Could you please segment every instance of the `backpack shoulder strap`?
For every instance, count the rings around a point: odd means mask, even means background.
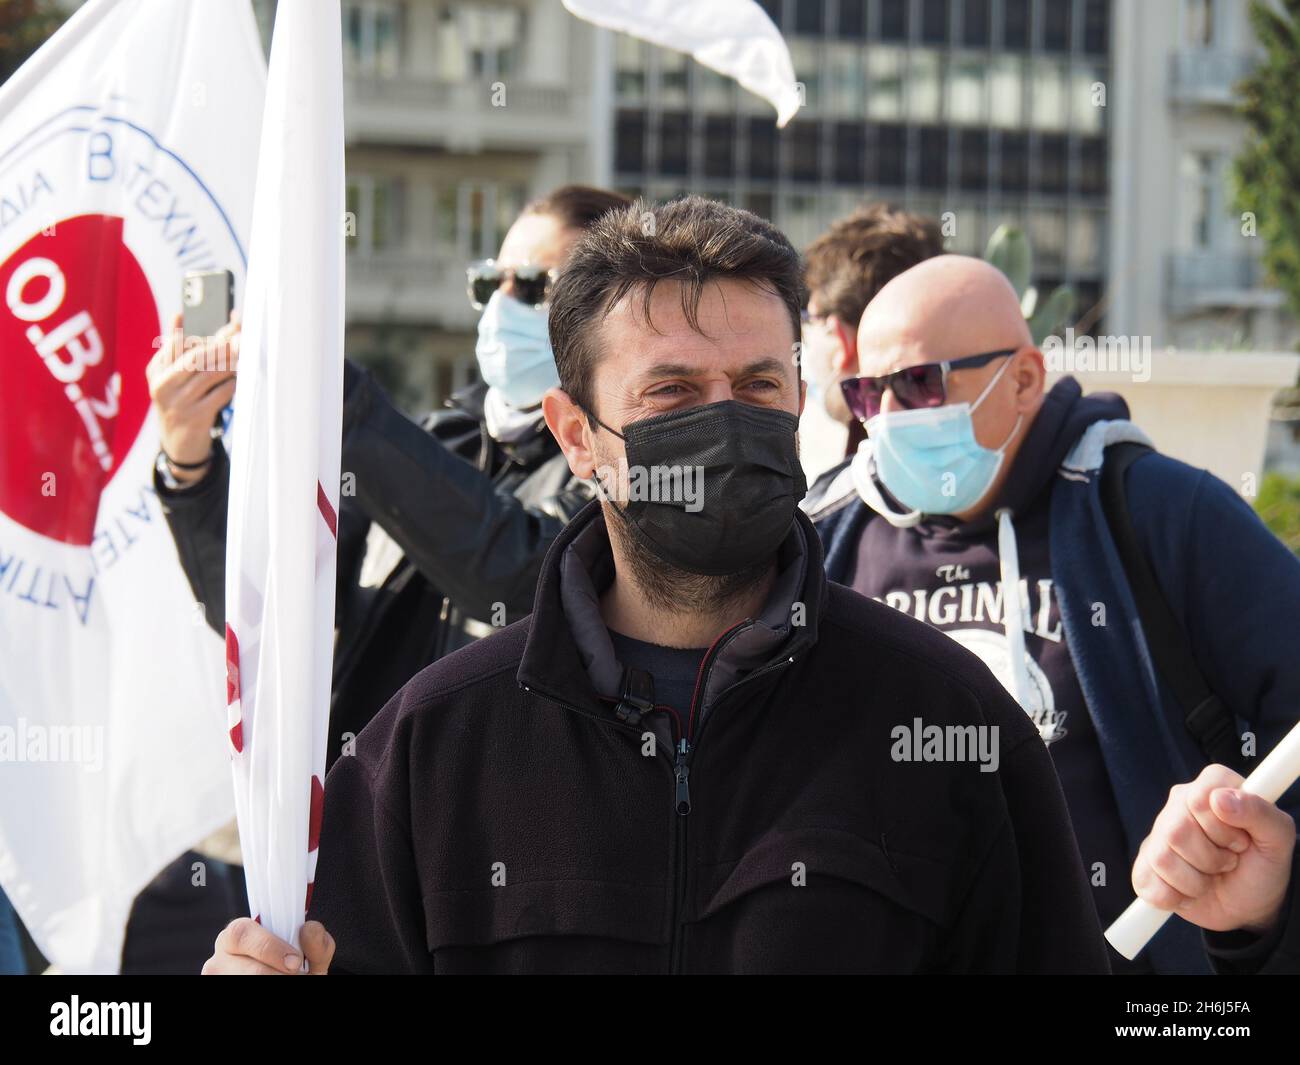
[[[1155,666],[1183,710],[1185,725],[1207,759],[1237,769],[1241,761],[1235,716],[1211,689],[1197,665],[1187,634],[1165,598],[1132,524],[1125,488],[1125,474],[1134,461],[1153,450],[1144,444],[1124,441],[1107,447],[1102,468],[1100,491],[1103,508],[1135,599],[1141,623]]]

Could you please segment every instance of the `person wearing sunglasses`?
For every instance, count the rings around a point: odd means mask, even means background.
[[[482,379],[452,395],[445,408],[414,422],[398,410],[368,371],[348,359],[345,369],[342,464],[345,475],[339,518],[337,638],[326,762],[332,765],[397,689],[426,665],[530,611],[542,558],[568,519],[592,498],[591,486],[571,474],[537,407],[543,392],[557,381],[545,323],[549,289],[578,237],[607,212],[631,202],[613,191],[571,184],[531,202],[510,228],[494,261],[470,267],[470,299],[482,308],[476,353]],[[188,580],[211,628],[224,633],[225,541],[230,468],[225,448],[212,438],[213,411],[238,398],[234,380],[239,328],[235,319],[213,342],[230,346],[230,363],[223,372],[199,370],[175,356],[184,349],[169,338],[150,367],[150,390],[162,433],[154,484]],[[203,961],[153,930],[165,928],[142,909],[128,932],[128,959],[149,954],[154,971],[196,971]]]
[[[888,281],[917,263],[943,253],[943,238],[937,220],[884,203],[874,203],[862,206],[835,222],[811,243],[804,253],[805,281],[808,293],[801,334],[801,370],[808,385],[808,401],[800,421],[801,458],[810,480],[853,453],[864,433],[846,406],[838,382],[858,374],[856,331],[865,307]]]
[[[1133,963],[1110,952],[1115,972],[1285,971],[1300,965],[1300,915],[1287,899],[1295,858],[1295,793],[1280,805],[1239,801],[1242,775],[1290,729],[1300,711],[1300,657],[1294,652],[1295,613],[1300,604],[1300,564],[1229,485],[1153,450],[1116,394],[1083,395],[1079,381],[1066,376],[1047,390],[1045,366],[1008,279],[982,260],[947,254],[918,264],[887,284],[863,313],[857,335],[859,374],[840,383],[846,404],[868,435],[853,457],[814,485],[804,503],[824,542],[828,577],[939,629],[980,656],[1028,714],[1054,759],[1102,926],[1110,925],[1137,892],[1193,923],[1175,922]],[[1183,698],[1187,678],[1166,667],[1168,647],[1183,655],[1207,686],[1194,701]]]

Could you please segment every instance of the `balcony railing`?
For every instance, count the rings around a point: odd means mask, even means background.
[[[347,257],[347,315],[349,320],[378,320],[439,325],[449,329],[473,329],[478,317],[466,297],[465,258],[447,254],[386,250],[365,255],[350,251]]]
[[[1256,256],[1207,252],[1174,253],[1169,260],[1169,303],[1172,310],[1179,312],[1217,308],[1264,308],[1281,306],[1284,301],[1282,293],[1267,284],[1262,264]]]
[[[1234,103],[1236,85],[1252,71],[1256,59],[1251,55],[1210,48],[1179,51],[1171,55],[1170,98],[1174,103],[1229,106]]]
[[[552,147],[558,144],[582,144],[588,139],[591,121],[588,96],[565,85],[543,85],[507,80],[492,84],[486,81],[454,83],[410,76],[383,77],[353,76],[345,81],[346,129],[350,140],[372,137],[400,143],[445,144],[456,150],[474,150],[486,147]]]

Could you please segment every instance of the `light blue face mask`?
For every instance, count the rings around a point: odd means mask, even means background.
[[[535,406],[549,388],[558,386],[559,381],[548,333],[548,311],[544,308],[533,308],[497,290],[492,295],[480,316],[475,354],[482,380],[500,394],[510,406],[519,409]]]
[[[880,413],[866,423],[877,477],[892,496],[915,513],[938,515],[959,513],[971,509],[985,496],[1000,470],[1007,447],[1022,425],[1023,415],[997,451],[980,446],[975,437],[972,415],[1011,363],[1009,357],[974,402],[928,408]]]

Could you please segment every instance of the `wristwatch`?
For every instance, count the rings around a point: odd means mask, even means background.
[[[185,483],[178,481],[173,474],[171,463],[164,451],[160,449],[155,462],[155,468],[164,487],[170,491],[182,491],[192,487],[200,482],[203,478],[201,477],[194,481]],[[212,460],[210,455],[203,463],[195,464],[190,468],[198,469],[210,465]]]

